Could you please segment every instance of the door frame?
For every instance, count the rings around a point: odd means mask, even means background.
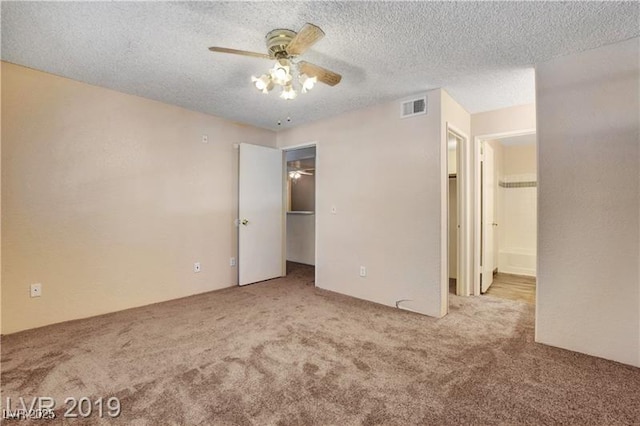
[[[481,151],[482,144],[486,141],[503,138],[536,134],[536,128],[527,128],[527,129],[505,132],[479,135],[475,135],[472,152],[473,172],[471,183],[473,190],[473,201],[471,218],[473,218],[473,245],[472,249],[473,253],[472,257],[473,261],[472,274],[472,295],[481,295],[481,253],[482,247],[481,230],[482,224],[481,219],[482,215],[481,208],[481,169],[480,164],[482,160]]]
[[[317,267],[318,261],[318,212],[317,197],[319,186],[318,172],[319,166],[319,145],[318,141],[311,141],[298,144],[279,147],[283,154],[283,172],[285,177],[284,182],[283,194],[286,194],[283,198],[283,254],[282,259],[283,276],[286,276],[287,248],[287,194],[286,189],[288,173],[287,175],[286,152],[289,151],[311,147],[315,147],[315,197],[314,228],[314,286],[317,286],[317,277],[318,271]]]
[[[457,239],[458,246],[457,255],[457,283],[456,294],[468,297],[470,290],[471,264],[469,260],[471,256],[471,222],[469,212],[472,198],[470,190],[469,155],[469,136],[450,122],[446,122],[446,133],[444,150],[446,148],[446,165],[443,172],[447,180],[446,193],[446,221],[447,243],[443,252],[443,267],[446,271],[446,276],[441,290],[446,296],[446,309],[448,313],[449,301],[449,283],[448,264],[449,259],[448,252],[449,213],[448,158],[448,146],[449,132],[459,138],[461,142],[456,147],[456,157],[457,203],[459,229]]]

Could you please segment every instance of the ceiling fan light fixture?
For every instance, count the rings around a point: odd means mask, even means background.
[[[251,79],[254,84],[256,88],[266,95],[272,89],[274,85],[272,80],[270,76],[264,73],[260,78],[254,76],[253,75]]]
[[[300,83],[302,87],[301,93],[306,93],[312,89],[317,81],[317,76],[311,77],[303,73],[299,76]]]
[[[279,59],[274,66],[270,71],[271,77],[275,83],[281,85],[285,85],[289,83],[292,79],[291,70],[291,62],[287,59]]]
[[[280,95],[281,98],[287,100],[292,100],[296,98],[297,94],[297,93],[291,84],[289,84],[284,86],[281,94]]]

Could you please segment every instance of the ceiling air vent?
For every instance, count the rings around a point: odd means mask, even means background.
[[[426,97],[427,96],[402,102],[401,107],[401,117],[404,118],[425,114],[427,113],[427,101]]]

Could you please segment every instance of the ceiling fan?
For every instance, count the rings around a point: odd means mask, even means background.
[[[287,169],[289,178],[294,182],[301,178],[304,175],[313,176],[315,172],[315,166],[305,161],[298,160],[296,161],[291,161],[287,163]]]
[[[301,170],[297,170],[293,169],[295,170],[290,170],[288,173],[289,178],[293,181],[295,182],[296,181],[302,177],[302,175],[312,176],[314,175],[313,170],[313,169],[309,170],[305,170],[299,169]]]
[[[274,85],[282,86],[281,98],[289,100],[295,98],[297,94],[294,84],[294,74],[297,74],[302,93],[306,93],[313,88],[314,84],[318,81],[333,87],[341,81],[342,75],[306,61],[294,61],[297,57],[301,55],[324,36],[324,32],[316,25],[307,23],[297,32],[286,29],[274,29],[265,36],[268,53],[259,53],[221,47],[210,47],[209,50],[213,52],[229,53],[272,60],[276,61],[274,67],[260,77],[252,76],[252,81],[257,89],[266,94],[273,89]]]

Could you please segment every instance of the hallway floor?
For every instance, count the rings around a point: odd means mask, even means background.
[[[522,301],[531,304],[535,304],[536,284],[536,278],[534,277],[525,276],[502,273],[494,274],[494,281],[493,283],[485,294],[496,297],[509,300]]]
[[[485,294],[495,297],[503,299],[525,302],[535,306],[536,282],[536,277],[525,276],[502,273],[497,273],[494,277],[493,283]],[[449,294],[456,295],[456,279],[449,279]]]

